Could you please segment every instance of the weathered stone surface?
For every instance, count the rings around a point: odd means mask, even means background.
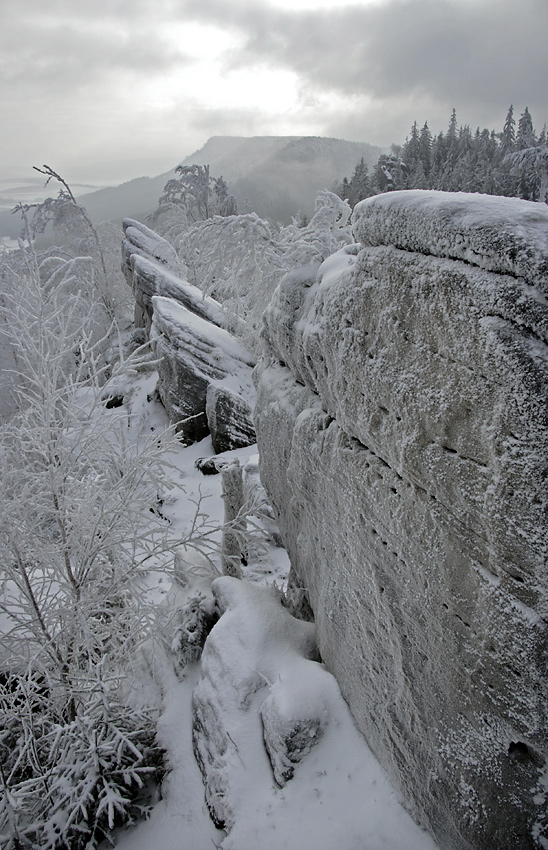
[[[356,207],[353,217],[354,232],[357,240],[365,246],[391,245],[404,250],[445,258],[459,259],[483,269],[533,280],[542,291],[548,293],[548,207],[544,204],[536,204],[518,199],[476,194],[413,190],[378,196],[373,204],[366,201]]]
[[[252,418],[254,401],[254,396],[250,390],[245,396],[219,384],[211,383],[208,387],[206,393],[206,416],[215,452],[219,453],[251,445],[257,441]]]
[[[122,223],[124,234],[122,245],[122,270],[130,287],[132,283],[133,272],[131,260],[132,255],[138,255],[156,260],[168,269],[174,272],[179,272],[179,262],[177,254],[173,246],[157,233],[140,222],[126,217]]]
[[[255,416],[261,459],[261,478],[274,505],[292,563],[294,585],[306,588],[315,615],[321,656],[338,679],[360,728],[407,798],[418,820],[432,830],[443,848],[480,849],[546,847],[546,761],[548,754],[547,618],[548,311],[545,297],[548,251],[543,257],[537,205],[503,199],[506,218],[504,244],[515,246],[497,262],[497,243],[492,243],[494,211],[482,198],[451,196],[456,214],[443,207],[444,194],[409,192],[371,199],[358,207],[356,233],[376,246],[343,250],[323,264],[316,281],[286,277],[265,316],[265,355],[257,371],[258,399]],[[457,244],[456,260],[433,256],[443,242],[449,258]],[[488,258],[487,271],[472,263],[471,254]],[[531,275],[521,279],[503,271]]]
[[[151,299],[155,296],[165,296],[173,299],[195,314],[220,327],[224,325],[224,313],[221,305],[214,299],[204,295],[199,288],[189,283],[180,276],[179,260],[173,246],[145,225],[131,219],[125,219],[123,223],[124,229],[124,237],[122,243],[122,268],[128,284],[132,289],[136,303],[136,325],[144,327],[150,332],[153,311]]]
[[[209,415],[216,439],[215,451],[219,451],[251,444],[256,440],[251,417],[255,394],[251,376],[254,359],[229,332],[196,315],[170,298],[155,296],[153,300],[153,319],[151,333],[158,359],[158,392],[171,421],[178,424],[178,429],[188,441],[200,440],[210,432]],[[219,420],[221,412],[227,416],[222,425]],[[226,402],[230,397],[232,404]]]
[[[219,327],[223,325],[224,314],[221,305],[213,299],[206,296],[196,287],[183,280],[176,274],[166,269],[156,261],[137,255],[132,255],[131,261],[133,272],[133,291],[136,302],[144,312],[146,326],[149,331],[153,313],[152,300],[154,296],[162,296],[171,298],[193,313]]]

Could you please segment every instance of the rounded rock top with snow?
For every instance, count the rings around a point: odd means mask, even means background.
[[[548,295],[548,205],[513,198],[459,192],[453,193],[428,190],[408,190],[387,193],[364,200],[355,207],[352,220],[355,238],[365,246],[391,245],[400,249],[445,258],[461,260],[488,271],[520,277]]]

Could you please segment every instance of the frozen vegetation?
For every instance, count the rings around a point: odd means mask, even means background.
[[[15,367],[2,432],[1,598],[2,660],[0,684],[0,832],[5,848],[95,847],[108,837],[121,847],[187,848],[297,846],[313,837],[317,848],[355,847],[356,841],[368,840],[372,847],[431,848],[433,842],[411,821],[353,723],[335,680],[319,661],[312,625],[295,620],[282,604],[289,562],[259,480],[255,445],[219,454],[208,437],[187,447],[178,439],[155,390],[162,359],[128,323],[129,302],[103,243],[94,257],[81,251],[98,245],[84,217],[63,200],[59,213],[64,234],[70,236],[64,247],[37,252],[29,225],[27,245],[2,259],[2,315],[7,367]],[[164,335],[160,320],[174,325],[180,349],[189,342],[181,337],[199,328],[217,370],[232,375],[234,361],[249,368],[255,359],[220,324],[236,325],[247,318],[202,296],[167,268],[180,268],[180,259],[143,225],[129,225],[136,255],[130,270],[148,281],[151,334]],[[327,192],[319,202],[317,220],[300,235],[297,226],[285,232],[290,265],[319,260],[348,239],[346,206]],[[228,526],[225,468],[241,468],[243,472],[243,503]],[[231,540],[243,581],[227,577],[227,540]],[[229,272],[224,285],[237,289],[239,265],[226,256]],[[149,818],[128,833],[120,829],[123,821],[139,820],[152,804]],[[270,246],[279,269],[285,252],[273,238]],[[216,620],[204,659],[200,662],[202,644]],[[247,234],[248,217],[233,223]],[[206,309],[207,321],[188,308]],[[184,309],[187,325],[175,321]],[[208,753],[218,766],[211,773]],[[220,235],[229,222],[218,221]]]

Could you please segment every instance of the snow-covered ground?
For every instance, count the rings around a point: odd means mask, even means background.
[[[386,775],[356,728],[334,680],[322,665],[298,655],[287,635],[301,628],[274,599],[286,578],[288,565],[285,551],[271,543],[260,548],[243,568],[245,585],[230,577],[218,580],[219,593],[232,599],[228,610],[214,628],[209,644],[217,641],[225,659],[215,674],[226,678],[215,682],[215,693],[222,694],[221,723],[235,747],[225,753],[223,770],[230,781],[226,799],[234,814],[234,825],[229,834],[215,828],[205,803],[203,782],[192,748],[192,694],[198,685],[202,697],[208,693],[200,662],[176,671],[175,657],[159,644],[147,654],[151,674],[135,681],[135,692],[144,701],[157,702],[162,708],[157,732],[170,769],[163,782],[159,798],[147,820],[115,835],[117,850],[211,850],[212,846],[230,850],[335,850],[437,850],[433,840],[415,824],[404,809]],[[276,784],[263,742],[260,710],[265,700],[281,694],[292,695],[301,709],[308,699],[312,715],[316,698],[324,703],[315,710],[329,716],[325,731],[283,788]],[[166,496],[161,510],[182,533],[194,515],[195,501],[202,496],[201,509],[220,524],[223,516],[220,475],[203,475],[195,466],[196,459],[214,455],[210,439],[181,449],[173,459],[175,475],[185,492]],[[198,584],[206,591],[214,572],[196,570],[185,588],[171,582],[171,572],[155,577],[153,590],[160,610],[172,611]],[[160,428],[166,423],[163,409],[151,399],[155,374],[134,381],[130,403],[133,410],[141,412],[149,428]],[[237,683],[247,676],[261,679],[245,708],[238,706]],[[238,456],[243,467],[256,453],[256,446],[223,455],[227,460]],[[296,624],[294,629],[286,629],[289,621]]]

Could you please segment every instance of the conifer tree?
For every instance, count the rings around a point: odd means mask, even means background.
[[[427,121],[419,132],[415,121],[403,147],[392,145],[391,154],[383,154],[379,159],[372,176],[369,194],[408,188],[427,188],[448,191],[462,191],[504,195],[544,201],[548,190],[548,144],[546,127],[537,139],[530,113],[527,106],[519,120],[517,134],[515,128],[514,109],[512,104],[508,110],[502,131],[477,128],[473,136],[469,126],[458,127],[456,109],[452,110],[447,132],[441,132],[433,139]],[[349,187],[358,186],[358,165]],[[352,203],[368,195],[361,193],[359,198],[350,197]]]
[[[534,130],[531,116],[526,106],[524,112],[520,117],[516,139],[516,153],[528,151],[528,154],[519,158],[513,157],[507,158],[512,164],[512,172],[518,176],[518,192],[520,197],[529,200],[534,200],[537,180],[534,151],[536,144],[536,135]]]
[[[367,165],[362,157],[355,169],[354,174],[349,184],[350,194],[348,199],[352,207],[357,203],[373,194]]]
[[[425,176],[428,178],[431,169],[432,157],[431,149],[432,147],[432,136],[426,121],[420,132],[420,152],[421,160]]]
[[[520,118],[518,125],[518,130],[516,140],[516,149],[521,150],[535,145],[536,139],[531,116],[527,107],[526,106],[524,112]]]
[[[500,152],[503,157],[514,151],[516,141],[515,126],[515,120],[513,116],[514,110],[512,105],[510,105],[501,135],[500,148]]]

